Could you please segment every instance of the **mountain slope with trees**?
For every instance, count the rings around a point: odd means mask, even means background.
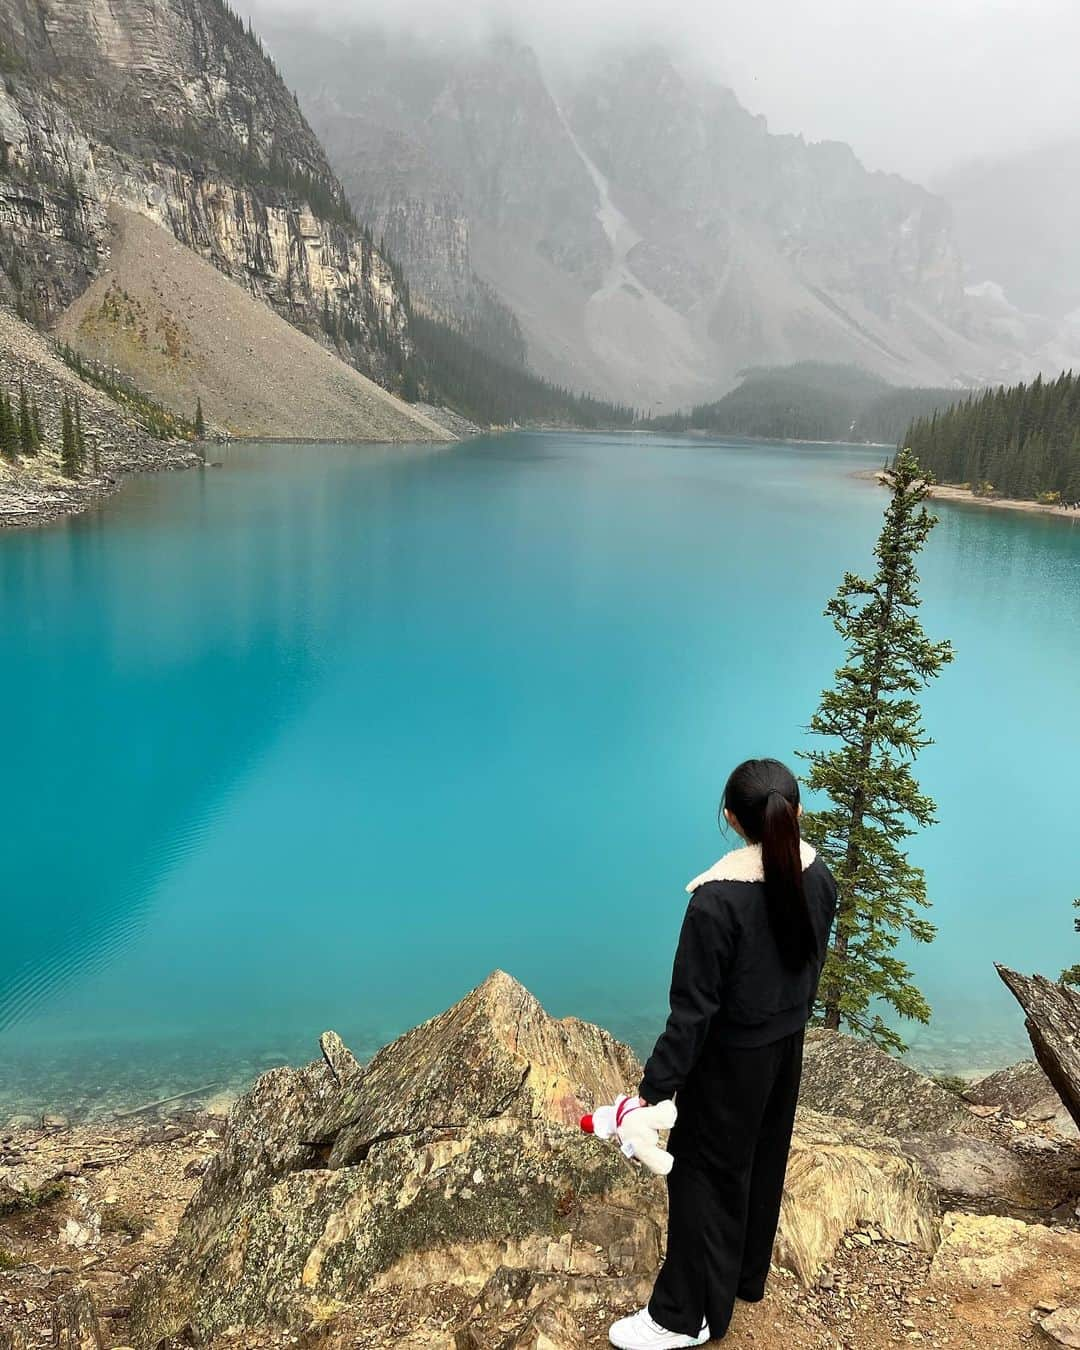
[[[1080,502],[1080,378],[1069,371],[1048,382],[1039,377],[1029,384],[992,389],[912,422],[903,439],[924,466],[942,483],[967,485],[977,494],[1047,502]]]
[[[658,430],[675,431],[695,430],[721,435],[744,435],[758,438],[881,443],[895,445],[914,416],[950,405],[958,398],[956,389],[894,387],[873,373],[856,366],[807,361],[784,367],[762,367],[741,372],[741,384],[721,399],[695,406],[689,413],[653,419],[649,425]]]

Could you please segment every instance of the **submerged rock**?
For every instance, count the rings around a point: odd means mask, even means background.
[[[298,1329],[333,1315],[370,1291],[445,1285],[472,1292],[478,1303],[459,1331],[458,1345],[506,1343],[538,1348],[571,1333],[531,1314],[550,1298],[569,1308],[646,1296],[664,1249],[665,1194],[660,1180],[626,1162],[616,1149],[577,1130],[578,1116],[637,1081],[640,1069],[631,1051],[600,1028],[571,1018],[553,1019],[520,984],[498,971],[453,1007],[402,1036],[360,1067],[337,1038],[323,1037],[324,1059],[300,1070],[276,1069],[263,1076],[232,1111],[220,1153],[208,1170],[165,1259],[139,1282],[133,1305],[133,1327],[143,1347],[186,1332],[203,1341],[225,1328],[274,1324]],[[807,1282],[814,1280],[847,1229],[868,1221],[887,1237],[931,1250],[936,1236],[936,1195],[919,1167],[894,1141],[864,1126],[803,1111],[797,1125],[776,1257]]]

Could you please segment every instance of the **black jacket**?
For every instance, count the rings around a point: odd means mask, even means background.
[[[768,1044],[804,1027],[811,1014],[836,906],[836,884],[827,867],[807,844],[802,845],[805,893],[818,943],[818,957],[798,972],[791,972],[782,962],[768,923],[759,848],[753,846],[733,851],[697,881],[683,923],[673,969],[668,1022],[646,1065],[638,1093],[651,1104],[672,1097],[683,1086],[708,1043],[748,1048]]]

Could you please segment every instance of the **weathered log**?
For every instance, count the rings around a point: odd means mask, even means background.
[[[1025,1014],[1025,1023],[1037,1061],[1075,1122],[1080,1126],[1080,993],[1039,975],[1025,976],[997,964],[998,974],[1016,998]]]

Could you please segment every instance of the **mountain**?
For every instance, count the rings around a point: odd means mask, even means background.
[[[130,257],[113,232],[118,214],[131,213],[153,222],[235,285],[205,288],[210,310],[188,309],[190,323],[230,322],[233,302],[253,298],[333,353],[386,385],[395,383],[410,354],[405,290],[399,274],[359,226],[319,143],[256,37],[221,0],[0,0],[0,262],[0,296],[37,325],[50,328],[115,258]],[[428,439],[447,435],[400,402],[391,419],[395,438]],[[163,349],[178,367],[189,359],[184,343],[170,350],[160,315],[155,330],[141,333],[146,350]],[[346,429],[357,436],[387,433],[359,410]],[[224,392],[220,406],[205,408],[212,424],[230,426],[233,411]],[[240,366],[259,360],[255,348],[233,344],[228,358]],[[167,404],[188,386],[180,380],[157,392]],[[137,380],[145,371],[145,350],[128,373]],[[331,381],[341,366],[333,359],[320,377]],[[114,270],[112,281],[122,295],[127,274]],[[153,240],[153,231],[141,231],[136,240]]]
[[[519,326],[530,366],[554,381],[652,410],[694,403],[732,387],[741,368],[811,359],[864,366],[895,383],[968,386],[1039,367],[1047,337],[967,293],[946,202],[895,175],[867,172],[847,145],[774,135],[721,84],[684,68],[655,46],[611,53],[573,71],[549,74],[530,48],[506,36],[467,46],[370,29],[290,27],[266,17],[267,35],[356,207],[401,261],[419,305],[482,326],[486,315],[509,313]]]
[[[756,368],[741,372],[741,383],[718,400],[694,406],[689,413],[656,418],[650,423],[659,430],[675,431],[694,430],[715,434],[777,439],[861,442],[896,445],[913,420],[958,402],[963,390],[889,385],[884,379],[858,367],[807,361],[784,367]]]
[[[968,282],[998,284],[1009,302],[1021,310],[1060,319],[1072,313],[1080,320],[1080,138],[1073,138],[995,159],[988,158],[959,165],[937,179],[934,186],[949,203],[954,216],[956,233],[965,261]]]

